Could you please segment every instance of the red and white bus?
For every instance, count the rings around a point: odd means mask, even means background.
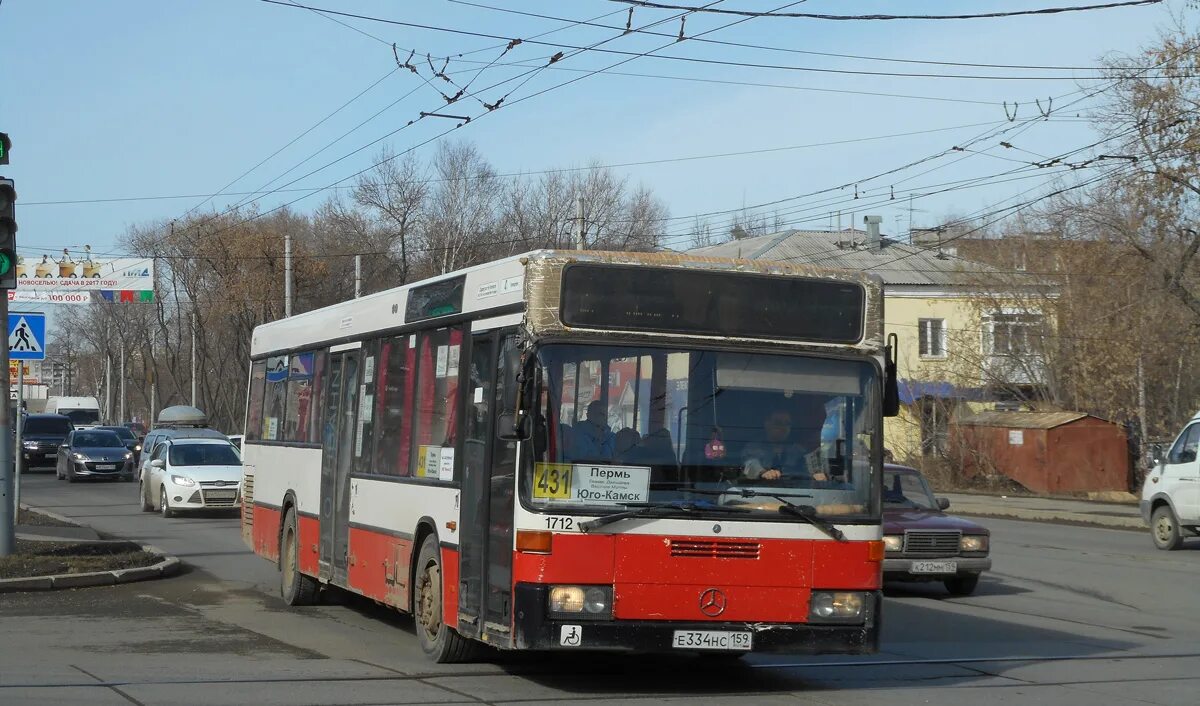
[[[311,602],[323,585],[334,585],[414,614],[421,646],[436,661],[464,660],[478,642],[505,649],[864,653],[877,650],[880,621],[882,416],[895,408],[895,366],[884,340],[881,283],[867,275],[794,265],[661,254],[540,251],[485,264],[260,326],[254,330],[244,449],[243,536],[255,552],[280,564],[282,596],[292,605]]]

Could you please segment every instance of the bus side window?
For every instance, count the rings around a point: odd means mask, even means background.
[[[418,334],[418,353],[415,414],[413,433],[417,441],[413,461],[416,476],[452,480],[455,462],[454,453],[458,431],[457,417],[462,333],[461,328],[447,328]]]
[[[261,437],[263,404],[265,389],[265,380],[266,360],[260,360],[252,364],[249,387],[245,434],[246,440],[257,440]]]
[[[415,348],[410,348],[408,335],[382,341],[380,348],[376,383],[375,420],[379,430],[374,463],[375,473],[396,476],[411,476],[409,456],[411,429],[413,385],[412,367],[415,361]]]

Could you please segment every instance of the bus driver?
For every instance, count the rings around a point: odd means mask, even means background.
[[[800,444],[789,440],[792,429],[792,416],[786,409],[778,408],[770,412],[764,420],[764,441],[749,443],[743,454],[744,463],[742,473],[742,479],[755,480],[776,481],[782,478],[793,480],[823,482],[828,479],[824,472],[809,473],[805,459],[807,452]]]

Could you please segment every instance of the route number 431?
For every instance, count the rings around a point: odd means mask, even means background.
[[[565,499],[570,497],[572,468],[570,464],[536,463],[534,471],[534,478],[533,497],[544,499]]]

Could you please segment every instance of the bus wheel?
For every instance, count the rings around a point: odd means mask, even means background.
[[[444,624],[442,617],[442,589],[439,544],[436,537],[431,534],[425,538],[419,553],[415,573],[413,606],[416,632],[421,646],[426,655],[439,664],[467,661],[474,655],[474,645],[462,637],[452,628]]]
[[[284,521],[283,544],[281,548],[281,594],[284,601],[291,606],[311,605],[316,602],[319,586],[316,580],[301,573],[298,566],[299,541],[295,508],[289,508]]]

